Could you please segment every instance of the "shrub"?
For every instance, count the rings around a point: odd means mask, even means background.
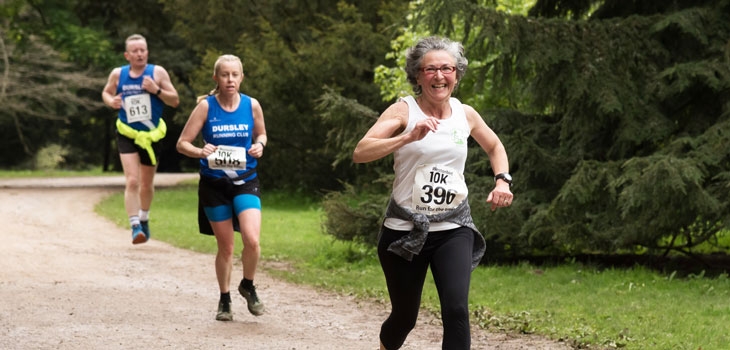
[[[389,194],[357,193],[352,185],[345,184],[345,190],[338,192],[331,192],[326,195],[322,203],[326,216],[323,221],[324,231],[339,240],[360,242],[376,246],[384,211],[389,199]]]
[[[65,161],[69,151],[66,147],[56,144],[51,144],[44,147],[37,152],[34,158],[34,166],[36,170],[54,170],[59,168]]]

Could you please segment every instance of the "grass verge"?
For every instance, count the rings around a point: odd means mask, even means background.
[[[45,171],[41,170],[0,170],[0,178],[36,178],[59,177],[86,176],[114,176],[121,175],[121,172],[105,172],[100,168],[96,168],[92,170],[81,170],[77,171],[73,170],[49,170]]]
[[[716,278],[708,278],[700,274],[681,279],[637,267],[626,269],[601,269],[569,261],[555,266],[536,266],[526,263],[510,266],[481,266],[473,273],[470,302],[473,322],[491,331],[540,334],[553,339],[565,341],[577,348],[668,349],[727,349],[730,342],[730,281],[726,273]],[[267,273],[288,281],[386,302],[387,292],[375,251],[371,248],[356,244],[337,241],[322,232],[322,211],[317,202],[281,193],[263,193],[262,257]],[[191,183],[180,187],[159,189],[156,194],[151,220],[154,238],[182,248],[210,254],[215,253],[215,238],[197,233],[197,186]],[[97,206],[97,212],[124,227],[128,226],[120,193],[108,197]],[[438,299],[430,277],[423,294],[423,307],[438,313]],[[237,251],[241,246],[240,237],[236,237]]]

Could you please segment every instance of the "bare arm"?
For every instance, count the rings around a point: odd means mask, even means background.
[[[390,154],[401,147],[411,142],[423,139],[428,132],[435,131],[438,127],[439,121],[435,118],[431,118],[418,122],[412,131],[401,135],[408,122],[408,106],[406,102],[399,101],[388,107],[358,143],[353,153],[353,161],[356,163],[365,163],[380,159]]]
[[[116,68],[111,71],[106,84],[102,92],[102,99],[105,104],[110,107],[116,109],[120,109],[122,104],[121,95],[116,94],[116,90],[118,85],[121,69],[120,68]]]
[[[478,113],[470,106],[464,105],[467,118],[471,131],[471,135],[488,155],[494,174],[504,173],[509,172],[509,166],[508,157],[504,146],[494,131],[490,129]],[[491,208],[493,211],[499,206],[507,206],[512,202],[513,196],[510,190],[510,185],[502,180],[496,180],[495,187],[488,196],[487,201],[492,203]]]
[[[178,93],[171,81],[169,74],[163,67],[156,65],[154,72],[154,80],[146,77],[143,82],[143,88],[151,94],[157,94],[158,89],[160,91],[159,98],[167,105],[176,108],[179,104],[179,98]]]
[[[171,81],[169,75],[165,69],[159,66],[155,66],[154,76],[154,80],[148,77],[144,77],[142,87],[151,94],[156,94],[158,90],[161,90],[159,97],[166,104],[172,107],[176,107],[180,104],[178,94]],[[116,109],[121,109],[122,103],[121,94],[116,94],[116,90],[118,85],[121,72],[121,68],[114,68],[110,74],[107,83],[102,92],[102,98],[104,103],[110,107]]]
[[[264,147],[268,142],[265,125],[263,111],[261,106],[258,100],[252,98],[252,109],[254,121],[254,135],[251,148],[249,149],[248,153],[255,158],[259,158],[263,155]]]
[[[201,148],[194,145],[192,143],[201,131],[204,124],[207,118],[208,108],[208,102],[203,99],[195,108],[192,112],[181,133],[177,142],[176,147],[177,151],[182,154],[192,158],[204,158],[214,152],[217,147],[211,144],[207,144]]]

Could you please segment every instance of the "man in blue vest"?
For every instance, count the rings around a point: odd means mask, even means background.
[[[150,238],[149,223],[149,212],[154,193],[154,177],[157,167],[157,157],[162,139],[166,132],[165,121],[161,118],[165,105],[175,108],[179,105],[179,97],[167,71],[159,65],[148,64],[148,51],[146,39],[137,33],[126,38],[124,57],[130,64],[112,69],[102,95],[102,99],[107,106],[119,110],[117,122],[117,143],[125,178],[125,205],[132,231],[132,244],[144,243]]]

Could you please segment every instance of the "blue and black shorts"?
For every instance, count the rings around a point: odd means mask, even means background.
[[[247,209],[256,209],[261,210],[260,189],[258,177],[239,185],[233,184],[230,179],[226,178],[212,179],[201,175],[199,184],[198,193],[200,203],[209,221],[215,222],[227,220]]]

